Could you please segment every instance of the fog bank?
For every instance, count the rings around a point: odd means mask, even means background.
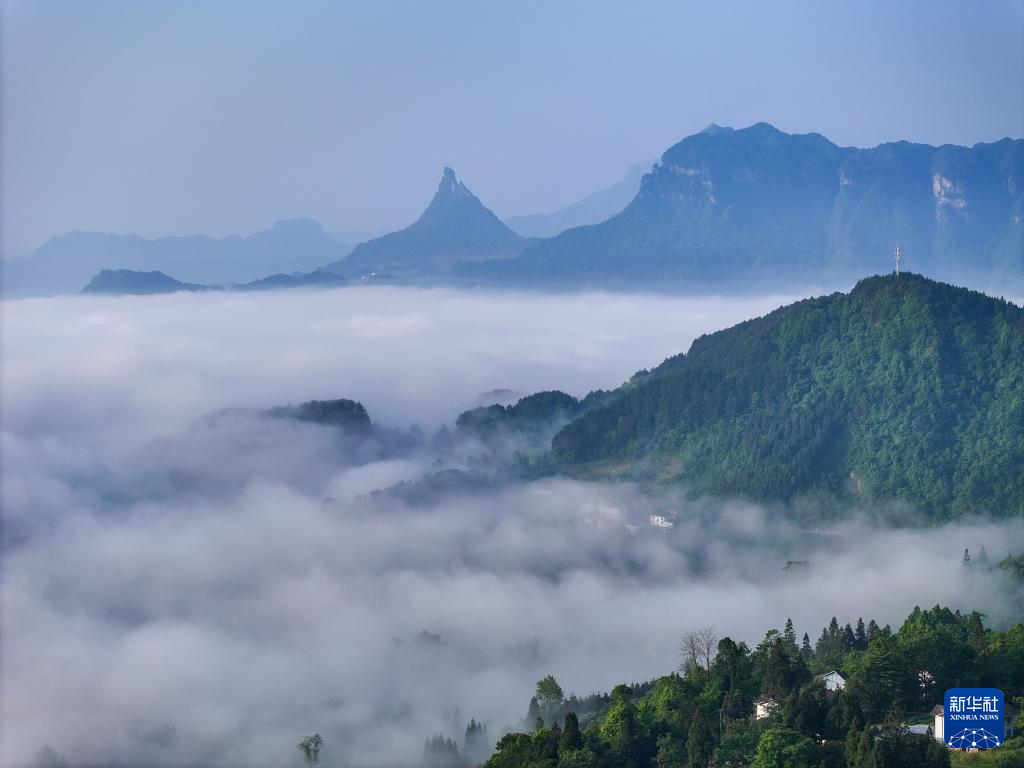
[[[915,604],[975,608],[978,590],[958,568],[962,548],[985,545],[992,559],[1022,547],[1022,528],[978,521],[919,531],[880,529],[865,517],[811,533],[767,510],[743,502],[652,498],[633,486],[586,484],[557,478],[452,492],[418,505],[381,490],[429,472],[436,458],[427,449],[379,461],[353,460],[350,440],[335,429],[242,411],[231,418],[203,418],[224,407],[260,408],[315,398],[348,397],[365,402],[375,422],[436,427],[496,387],[528,392],[556,387],[575,394],[616,385],[636,370],[686,348],[695,336],[767,311],[788,299],[677,298],[596,294],[559,296],[374,288],[236,296],[27,300],[3,304],[3,551],[0,668],[0,764],[23,766],[47,743],[73,765],[300,765],[296,741],[315,730],[325,737],[325,765],[371,766],[416,765],[426,735],[461,736],[469,717],[486,722],[493,737],[522,718],[535,681],[549,672],[577,695],[665,673],[677,666],[679,633],[702,625],[753,644],[788,617],[814,640],[831,617],[898,622]],[[810,560],[811,578],[786,577],[782,568],[788,559]],[[649,526],[652,513],[673,518],[670,531]]]

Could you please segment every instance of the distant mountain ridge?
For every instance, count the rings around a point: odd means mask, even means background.
[[[316,221],[296,218],[245,238],[171,237],[150,240],[134,235],[75,232],[51,239],[27,258],[2,261],[4,296],[75,292],[101,270],[161,271],[190,284],[248,283],[271,275],[267,288],[282,280],[277,276],[321,270],[355,280],[532,288],[750,292],[849,284],[862,275],[890,268],[894,248],[901,245],[905,268],[994,293],[1024,293],[1024,138],[966,147],[895,142],[868,149],[840,147],[818,134],[787,134],[763,122],[738,130],[714,125],[671,146],[640,183],[638,191],[622,210],[597,223],[574,227],[548,239],[524,238],[499,219],[446,167],[430,205],[413,225],[348,248],[333,240]],[[594,205],[608,210],[626,198],[620,184],[527,226],[557,229],[571,219],[596,215]]]
[[[456,271],[462,264],[516,256],[529,242],[511,230],[458,179],[451,168],[446,166],[433,199],[417,221],[405,228],[357,245],[346,258],[326,265],[323,270],[346,275],[351,278],[376,278],[429,279]]]
[[[902,245],[907,267],[946,279],[963,280],[997,289],[1009,282],[1024,285],[1024,139],[1010,140],[968,147],[889,143],[871,149],[841,148],[817,134],[789,135],[763,122],[741,130],[713,126],[672,146],[642,182],[639,192],[622,212],[601,223],[576,228],[528,246],[518,258],[472,266],[472,277],[493,282],[549,285],[728,287],[747,282],[783,286],[814,280],[848,280],[886,267],[896,244]]]
[[[209,286],[182,282],[159,271],[146,272],[127,270],[103,270],[96,275],[89,282],[80,292],[84,294],[141,295],[163,294],[184,291],[202,291],[209,290]]]
[[[236,235],[218,239],[203,235],[149,239],[136,235],[118,235],[95,232],[72,232],[52,238],[27,257],[3,261],[4,294],[8,296],[76,292],[101,270],[161,271],[186,282],[202,284],[241,283],[262,278],[270,274],[315,270],[318,266],[344,256],[351,249],[331,238],[312,218],[278,221],[272,228],[244,237]]]
[[[631,166],[622,180],[615,184],[595,192],[578,201],[550,213],[510,217],[505,219],[505,223],[516,232],[525,237],[547,238],[555,236],[571,228],[598,223],[623,210],[637,193],[643,176],[651,170],[654,162],[648,161]]]
[[[79,293],[86,294],[127,295],[146,295],[182,292],[213,291],[260,291],[280,289],[310,287],[335,287],[347,284],[347,279],[342,276],[317,270],[307,273],[284,274],[280,273],[249,282],[224,285],[207,285],[182,282],[160,271],[146,271],[122,270],[101,270]]]

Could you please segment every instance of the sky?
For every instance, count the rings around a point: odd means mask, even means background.
[[[657,157],[671,144],[713,122],[738,128],[764,119],[789,132],[819,132],[843,145],[868,146],[891,140],[970,144],[1024,135],[1024,6],[1017,2],[689,3],[523,2],[169,2],[2,0],[2,254],[21,256],[54,235],[78,228],[140,235],[251,233],[286,217],[314,216],[333,232],[353,239],[410,223],[428,203],[445,164],[500,216],[550,211],[617,181],[633,163]]]

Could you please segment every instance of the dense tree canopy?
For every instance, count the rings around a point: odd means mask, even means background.
[[[897,630],[859,619],[843,626],[835,617],[822,630],[819,650],[796,645],[796,628],[788,621],[783,631],[770,630],[756,649],[723,637],[709,668],[687,664],[685,675],[673,673],[643,685],[617,685],[609,695],[562,700],[563,719],[536,722],[528,732],[503,735],[485,768],[739,768],[943,768],[961,764],[964,756],[947,749],[929,734],[910,732],[910,724],[933,724],[930,712],[948,686],[994,686],[1024,705],[1024,624],[1001,631],[985,628],[982,616],[936,607],[928,609],[915,608]],[[1024,766],[1024,735],[977,759],[977,766]],[[753,699],[768,692],[776,702],[770,716],[755,720]],[[845,688],[828,691],[820,675],[834,670],[845,676]],[[538,684],[538,690],[552,688],[550,675]]]
[[[703,492],[782,500],[820,491],[860,499],[905,499],[938,520],[982,510],[998,516],[1024,516],[1024,310],[1010,303],[910,274],[863,279],[851,292],[802,301],[697,340],[687,353],[667,360],[612,401],[581,416],[554,436],[551,455],[557,466],[568,473],[630,476],[685,483]]]

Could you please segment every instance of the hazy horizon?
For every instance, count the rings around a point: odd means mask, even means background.
[[[283,219],[312,216],[333,233],[363,235],[398,228],[414,220],[430,197],[446,164],[500,217],[550,212],[620,180],[630,165],[651,158],[710,123],[741,127],[764,120],[789,133],[818,132],[840,145],[867,146],[897,140],[968,145],[1024,135],[1024,96],[1017,85],[1024,70],[1024,7],[1017,3],[867,3],[825,9],[793,3],[655,4],[638,13],[606,4],[355,4],[36,2],[3,2],[2,113],[2,254],[23,255],[56,234],[77,230],[163,235],[252,233]]]

